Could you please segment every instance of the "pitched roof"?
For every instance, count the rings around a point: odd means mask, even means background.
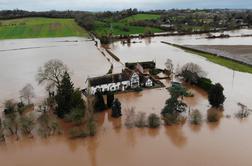
[[[90,86],[94,86],[101,85],[105,84],[114,83],[125,81],[128,81],[133,73],[133,71],[129,70],[124,70],[122,73],[106,75],[99,77],[90,78],[88,79],[89,83]]]

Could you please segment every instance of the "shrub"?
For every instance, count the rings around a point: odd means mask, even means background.
[[[113,104],[114,100],[114,93],[112,92],[108,92],[107,95],[107,104],[108,108],[111,108]]]
[[[125,126],[128,128],[133,128],[135,125],[135,117],[136,119],[135,115],[136,116],[134,108],[131,108],[125,111],[126,113]]]
[[[28,137],[28,135],[32,136],[31,133],[35,125],[34,118],[32,116],[28,116],[24,115],[25,116],[20,117],[19,122],[20,128],[23,135],[27,135]]]
[[[11,114],[15,112],[16,110],[16,108],[17,104],[12,100],[8,100],[6,101],[4,107],[5,105],[4,113],[7,114]]]
[[[89,136],[95,136],[96,132],[96,123],[93,115],[91,115],[88,120],[87,123],[87,132]]]
[[[164,115],[167,114],[175,114],[180,113],[185,111],[187,106],[184,102],[183,104],[183,101],[179,100],[175,97],[171,97],[171,98],[167,100],[165,104],[166,104],[161,113]]]
[[[219,116],[217,111],[213,110],[212,110],[208,112],[207,117],[207,121],[210,122],[218,122],[219,120]]]
[[[101,36],[100,39],[101,44],[110,44],[112,39],[108,36]]]
[[[4,128],[1,118],[0,119],[0,142],[5,142]]]
[[[75,123],[73,124],[79,125],[83,122],[84,118],[84,113],[85,115],[84,109],[76,108],[75,108],[71,110],[69,114],[65,115],[65,119],[70,122]]]
[[[120,118],[118,117],[122,116],[121,109],[121,104],[119,100],[117,99],[116,98],[112,105],[112,117],[116,118]]]
[[[106,107],[103,96],[102,92],[98,91],[95,93],[95,100],[94,107],[95,111],[99,112],[103,111]]]
[[[71,139],[81,138],[89,136],[88,135],[88,134],[85,130],[78,127],[73,127],[75,128],[70,129],[69,134]]]
[[[190,115],[190,123],[196,125],[198,125],[202,123],[202,115],[199,110],[193,110]]]
[[[198,86],[204,90],[208,92],[212,87],[213,85],[211,80],[207,78],[202,77],[202,79],[201,77],[198,81],[197,87]]]
[[[136,117],[135,123],[136,127],[141,128],[146,127],[146,114],[143,112],[139,112]]]
[[[238,103],[238,107],[239,105],[241,109],[237,112],[239,113],[236,113],[235,117],[236,115],[236,117],[241,119],[245,118],[249,116],[251,110],[250,109],[249,110],[247,106],[241,103]]]
[[[151,128],[157,128],[161,125],[161,121],[159,116],[153,113],[149,115],[148,120],[148,126]]]
[[[60,126],[57,120],[53,115],[46,112],[43,112],[38,118],[37,120],[39,128],[38,131],[40,136],[44,138],[46,138],[52,135],[57,134],[61,134],[61,131]]]
[[[174,113],[175,114],[173,114],[167,113],[169,114],[165,114],[163,118],[163,119],[165,123],[165,125],[173,125],[178,123],[178,115]]]
[[[184,124],[186,120],[187,119],[183,116],[182,116],[178,113],[174,113],[172,114],[165,114],[163,117],[163,119],[165,123],[165,125],[169,125]]]
[[[143,88],[139,87],[138,87],[134,89],[135,92],[139,92],[143,91]]]
[[[223,93],[224,89],[221,84],[217,83],[218,84],[213,85],[208,93],[208,99],[210,104],[214,107],[220,107],[224,102],[226,98],[225,97]]]

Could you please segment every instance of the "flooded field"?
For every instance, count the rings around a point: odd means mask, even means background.
[[[64,166],[74,165],[79,166],[85,165],[96,166],[118,165],[123,166],[137,166],[141,165],[150,166],[156,165],[160,166],[164,165],[183,166],[181,165],[196,166],[221,166],[225,165],[234,166],[240,165],[245,166],[251,166],[252,162],[251,156],[252,150],[251,137],[252,117],[242,120],[237,119],[233,116],[239,109],[236,103],[240,102],[247,105],[252,109],[252,95],[251,90],[252,75],[246,73],[236,72],[219,65],[214,64],[199,56],[188,53],[180,49],[167,45],[161,43],[160,41],[175,41],[179,44],[189,44],[191,45],[206,42],[205,39],[195,39],[203,36],[183,36],[179,37],[162,37],[139,40],[134,40],[139,43],[124,45],[120,42],[116,42],[110,46],[112,51],[124,62],[155,60],[158,68],[164,68],[164,64],[167,58],[171,58],[175,66],[181,66],[188,62],[193,62],[198,64],[208,73],[208,77],[215,82],[219,82],[224,86],[227,99],[225,103],[223,115],[219,122],[215,123],[207,123],[205,118],[210,107],[207,100],[207,93],[195,87],[187,86],[195,96],[192,98],[186,98],[185,101],[190,107],[199,109],[202,113],[204,117],[204,121],[202,125],[196,126],[192,125],[188,122],[182,125],[172,126],[163,126],[159,129],[127,129],[124,124],[126,112],[128,108],[134,107],[136,112],[142,111],[148,114],[153,112],[159,114],[169,96],[165,88],[149,90],[138,93],[130,93],[116,95],[122,103],[123,115],[121,119],[112,119],[110,115],[110,110],[97,114],[98,126],[98,133],[95,137],[77,140],[70,140],[64,136],[60,136],[47,139],[32,139],[10,142],[5,145],[0,147],[0,162],[5,166],[11,166],[15,165],[20,166],[40,166],[44,165],[53,166],[57,165]],[[31,68],[25,66],[23,73],[27,74],[27,79],[23,80],[17,69],[9,78],[7,72],[2,79],[1,77],[1,93],[11,97],[11,93],[2,91],[5,87],[12,91],[13,87],[7,86],[8,82],[2,83],[5,79],[12,78],[14,88],[27,82],[34,82],[34,75],[37,71],[37,67],[52,57],[57,58],[62,57],[62,59],[74,72],[74,81],[79,87],[90,73],[95,74],[105,74],[110,67],[105,58],[97,51],[92,42],[83,42],[74,43],[64,43],[65,45],[72,44],[76,46],[61,46],[60,49],[50,48],[55,50],[40,51],[36,49],[36,52],[28,54],[28,58],[22,60],[21,55],[26,56],[22,52],[27,50],[6,55],[3,54],[6,52],[0,52],[0,68],[8,70],[2,66],[8,62],[16,65],[20,65],[18,62],[31,65]],[[250,38],[236,38],[236,42],[247,43],[243,40],[250,41],[247,45],[252,44]],[[224,41],[217,39],[208,42],[217,45]],[[32,61],[36,60],[38,58],[43,60],[35,65]],[[13,57],[9,62],[5,59]],[[19,61],[12,61],[21,57]],[[230,39],[225,39],[228,44]],[[89,69],[94,65],[94,70]],[[228,119],[226,115],[232,116]],[[44,45],[49,44],[46,41]]]
[[[110,65],[104,57],[100,55],[99,51],[95,47],[93,42],[87,39],[83,38],[56,38],[52,39],[35,39],[13,40],[4,40],[0,41],[0,93],[0,103],[4,103],[4,100],[13,98],[18,99],[19,95],[19,91],[28,83],[32,84],[35,89],[36,99],[39,99],[44,96],[44,87],[38,85],[35,79],[38,69],[41,66],[46,62],[52,59],[58,59],[63,61],[69,68],[72,74],[72,77],[76,87],[84,88],[86,80],[88,76],[96,76],[107,73],[109,69]]]

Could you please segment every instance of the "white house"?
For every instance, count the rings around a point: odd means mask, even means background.
[[[100,91],[104,93],[109,92],[124,91],[128,89],[134,89],[140,87],[151,87],[153,86],[153,82],[152,79],[140,73],[133,70],[127,69],[126,69],[122,71],[122,73],[106,75],[105,76],[90,78],[88,80],[88,94],[93,95],[99,90]]]
[[[135,72],[131,70],[127,69],[124,69],[122,73],[116,74],[107,75],[99,77],[89,78],[88,81],[88,90],[89,94],[93,95],[99,90],[102,92],[109,92],[124,91],[130,88],[135,89],[133,88],[138,88],[140,85],[140,79],[139,75]]]

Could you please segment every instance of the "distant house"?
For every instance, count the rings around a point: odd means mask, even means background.
[[[90,78],[88,80],[88,94],[93,95],[98,91],[100,91],[104,93],[109,92],[125,91],[125,90],[138,88],[141,87],[152,87],[153,85],[153,81],[149,78],[145,76],[144,76],[140,73],[133,70],[127,69],[126,69],[122,71],[122,73],[106,75],[105,76]]]

